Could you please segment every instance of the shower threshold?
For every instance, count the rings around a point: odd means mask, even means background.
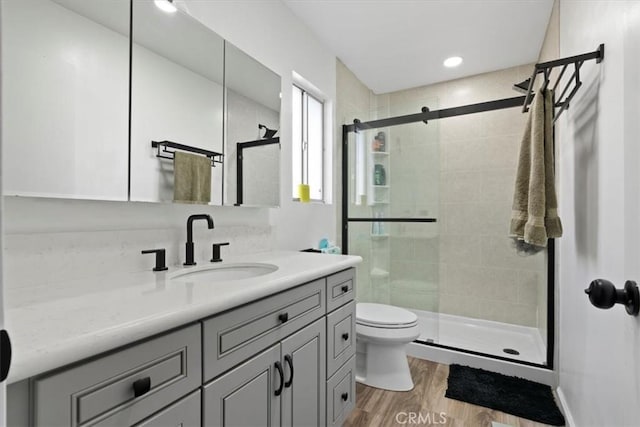
[[[545,364],[546,352],[540,332],[537,328],[484,320],[418,310],[411,310],[417,315],[420,329],[420,336],[417,341],[426,343],[475,352],[488,355],[507,358],[534,364],[541,365]]]
[[[527,379],[552,386],[557,386],[557,378],[554,371],[545,367],[545,348],[538,329],[534,328],[445,314],[409,309],[417,314],[421,334],[419,338],[407,346],[407,355],[444,364],[459,364]],[[520,354],[508,354],[504,349],[517,350]]]

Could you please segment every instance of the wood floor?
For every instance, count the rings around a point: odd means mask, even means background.
[[[516,427],[537,427],[545,425],[498,411],[444,397],[447,386],[449,366],[414,358],[409,358],[411,371],[415,386],[411,392],[394,392],[377,389],[358,384],[356,390],[356,407],[345,423],[343,427],[429,426],[479,427],[491,425],[492,421]],[[413,420],[410,419],[411,413],[415,413]]]

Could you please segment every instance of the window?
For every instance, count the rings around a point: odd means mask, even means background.
[[[323,183],[324,157],[324,102],[303,89],[294,85],[293,92],[292,123],[293,121],[292,144],[293,149],[292,158],[292,193],[294,200],[299,199],[298,190],[298,184],[309,184],[310,199],[314,201],[324,201]]]

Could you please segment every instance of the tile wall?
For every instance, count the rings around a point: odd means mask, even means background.
[[[519,146],[526,118],[519,108],[502,110],[397,127],[388,129],[391,167],[390,176],[390,215],[406,217],[437,217],[436,224],[393,224],[389,239],[371,239],[368,225],[351,226],[350,251],[364,254],[366,261],[361,265],[360,298],[412,308],[535,327],[546,321],[546,304],[539,305],[540,293],[546,285],[546,254],[524,257],[517,254],[508,236],[512,197]],[[523,66],[382,95],[373,95],[343,64],[339,63],[337,75],[338,89],[339,123],[350,123],[353,118],[343,112],[349,109],[364,117],[369,107],[369,114],[378,118],[417,113],[423,105],[433,110],[516,96],[511,85],[528,77],[532,66]],[[376,266],[390,272],[388,278],[368,278]]]

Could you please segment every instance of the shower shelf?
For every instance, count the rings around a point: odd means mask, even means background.
[[[375,267],[377,268],[373,268],[370,272],[370,276],[373,278],[386,278],[390,275],[388,271]]]
[[[385,239],[391,236],[388,235],[390,234],[372,234],[370,235],[373,241],[374,240],[378,240]]]

